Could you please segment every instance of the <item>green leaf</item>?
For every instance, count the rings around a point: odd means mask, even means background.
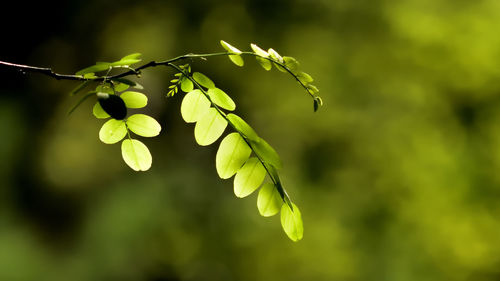
[[[296,75],[299,80],[304,84],[307,84],[313,82],[314,80],[310,75],[304,72],[298,72]]]
[[[255,44],[251,43],[253,44],[250,45],[255,54],[256,54],[262,57],[267,57],[265,58],[269,57],[269,53],[265,51]]]
[[[192,76],[193,79],[199,84],[209,89],[215,87],[215,85],[212,80],[211,80],[206,76],[203,74],[198,72],[194,72]]]
[[[269,53],[268,53],[255,44],[252,44],[250,45],[255,54],[259,55],[256,58],[256,59],[261,66],[267,71],[271,70],[272,68],[272,62],[265,58],[269,57]]]
[[[112,87],[109,86],[109,84],[102,84],[104,85],[100,85],[96,87],[96,92],[105,93],[110,94],[111,95],[115,93],[115,92]]]
[[[147,115],[143,114],[135,114],[129,117],[128,116],[126,123],[129,129],[136,134],[145,137],[152,137],[156,136],[160,133],[161,129],[161,125],[153,118]]]
[[[281,63],[285,62],[284,61],[280,54],[275,51],[274,49],[270,48],[268,51],[269,55],[272,59]]]
[[[242,52],[238,49],[232,46],[226,42],[222,40],[220,42],[223,48],[229,52],[234,54],[236,55],[229,55],[230,60],[235,64],[240,67],[244,65],[244,61],[240,55]]]
[[[280,158],[276,151],[264,140],[264,139],[260,138],[257,140],[251,140],[251,143],[253,148],[255,152],[263,161],[264,162],[269,164],[273,166],[278,169],[282,169],[282,163]]]
[[[198,89],[196,89],[186,94],[181,104],[181,114],[185,122],[189,123],[196,122],[203,117],[206,112],[210,109],[210,102],[206,96]]]
[[[257,134],[254,130],[254,129],[249,126],[243,119],[238,116],[234,114],[231,113],[227,115],[227,118],[237,131],[241,133],[247,138],[251,140],[258,141],[259,141],[259,138]]]
[[[218,150],[216,156],[216,169],[219,177],[223,179],[227,179],[233,176],[243,165],[249,157],[252,151],[248,145],[239,133],[231,133],[224,138],[221,142]]]
[[[283,200],[281,199],[280,195],[272,183],[265,183],[261,188],[258,194],[257,205],[260,215],[265,217],[269,217],[274,215],[278,213],[283,204]]]
[[[152,157],[150,152],[146,145],[138,140],[134,139],[125,139],[122,143],[121,148],[122,152],[122,156],[126,164],[131,168],[136,171],[144,171],[148,170],[151,166],[152,162]]]
[[[242,198],[247,196],[254,192],[262,183],[266,175],[266,171],[264,167],[259,160],[255,157],[251,157],[243,166],[242,168],[238,170],[234,179],[234,192],[237,197]]]
[[[130,86],[130,85],[123,83],[119,83],[115,85],[114,88],[116,92],[121,92],[127,90]]]
[[[321,97],[320,97],[316,96],[318,97],[314,97],[314,102],[313,107],[314,105],[314,111],[316,112],[319,108],[319,107],[323,105],[323,101],[322,101]]]
[[[218,88],[210,88],[207,93],[213,103],[214,103],[218,106],[231,111],[235,110],[236,106],[234,102],[225,92]]]
[[[292,203],[293,207],[293,211],[287,204],[283,204],[281,211],[281,224],[285,232],[292,241],[297,242],[303,238],[303,222],[301,216],[300,210],[296,205]]]
[[[126,107],[129,108],[142,108],[146,106],[148,101],[148,100],[147,96],[139,92],[132,91],[123,92],[120,96],[125,103]]]
[[[126,58],[124,58],[120,60],[109,64],[111,65],[109,66],[118,67],[127,67],[131,65],[139,62],[143,60],[140,59]]]
[[[99,137],[101,141],[107,144],[111,144],[116,143],[123,139],[126,136],[127,132],[127,128],[124,121],[122,120],[110,119],[102,126],[99,132]]]
[[[228,123],[220,114],[215,108],[211,108],[197,121],[194,133],[196,142],[200,145],[204,146],[209,145],[216,141],[222,134],[227,126]]]
[[[243,58],[239,55],[229,55],[229,59],[236,65],[241,67],[244,66],[244,62]]]
[[[138,84],[137,83],[133,81],[126,78],[114,78],[111,80],[119,82],[123,84],[130,85],[128,86],[134,87]]]
[[[133,53],[131,54],[130,54],[126,56],[125,56],[119,60],[137,59],[143,54],[140,53]]]
[[[256,59],[261,66],[267,71],[271,70],[272,68],[272,64],[270,60],[266,59],[260,57],[256,57]]]
[[[295,73],[297,70],[299,66],[299,64],[297,60],[295,58],[287,56],[284,56],[283,58],[285,66],[289,68],[291,71]]]
[[[92,80],[86,80],[73,89],[69,94],[71,96],[73,96],[77,94],[85,88],[91,83],[92,83]]]
[[[181,90],[187,93],[193,90],[194,87],[192,81],[186,77],[183,77],[181,83]]]
[[[96,103],[93,108],[93,114],[96,118],[101,119],[105,119],[110,117],[110,115],[104,111],[104,110],[101,106],[99,102],[96,102]]]
[[[98,64],[85,68],[77,72],[76,75],[82,75],[90,73],[94,73],[108,70],[111,66],[111,64],[109,63],[98,63]]]

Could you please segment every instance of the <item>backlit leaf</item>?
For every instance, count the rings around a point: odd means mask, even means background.
[[[282,165],[281,160],[279,156],[272,146],[269,145],[264,139],[260,138],[256,141],[257,140],[251,140],[252,147],[253,147],[256,154],[265,162],[273,166],[278,169],[282,169]]]
[[[252,151],[248,145],[239,133],[231,133],[224,138],[221,142],[218,150],[216,156],[216,169],[218,174],[220,178],[225,179],[232,177],[243,165],[249,157]]]
[[[181,83],[181,90],[187,93],[193,90],[193,84],[191,80],[185,77],[184,77]]]
[[[156,136],[160,133],[161,129],[161,125],[153,118],[147,115],[143,114],[135,114],[129,117],[128,116],[126,123],[129,129],[134,133],[141,136],[146,137],[152,137]]]
[[[196,142],[200,145],[204,146],[209,145],[216,141],[222,134],[227,126],[228,123],[220,114],[215,108],[211,108],[197,121],[194,133]]]
[[[235,64],[238,66],[242,66],[244,65],[244,61],[240,55],[242,52],[238,49],[232,46],[226,42],[222,40],[220,42],[223,48],[227,50],[229,52],[234,54],[236,55],[229,55],[230,60]]]
[[[242,198],[247,196],[254,192],[262,183],[266,175],[266,171],[264,167],[261,163],[256,157],[252,157],[244,164],[242,168],[238,170],[234,179],[234,192],[236,196]]]
[[[129,91],[122,93],[120,96],[125,103],[126,107],[129,108],[142,108],[146,106],[148,101],[148,100],[147,96],[142,93],[133,91]]]
[[[232,125],[234,126],[237,131],[241,133],[247,138],[251,140],[257,141],[260,139],[259,138],[257,134],[254,130],[254,129],[249,126],[243,119],[238,116],[234,114],[231,113],[227,115],[227,118]]]
[[[139,57],[143,54],[139,53],[134,53],[127,55],[120,59],[121,60],[134,59],[138,59],[138,57]]]
[[[109,63],[100,63],[83,69],[77,72],[76,75],[82,75],[90,73],[94,73],[108,70],[111,66],[111,64]]]
[[[196,89],[186,94],[182,102],[181,107],[181,114],[185,122],[190,123],[198,121],[210,108],[210,102],[206,96],[198,89]]]
[[[124,121],[122,120],[111,119],[104,123],[99,132],[99,137],[101,141],[107,144],[111,144],[116,143],[123,139],[126,135],[127,133],[127,129]]]
[[[257,202],[257,206],[260,214],[265,217],[269,217],[274,215],[278,213],[280,209],[283,204],[283,200],[281,199],[280,195],[272,183],[265,183],[261,188],[258,194]]]
[[[203,74],[199,72],[194,72],[192,76],[195,81],[202,86],[211,89],[209,88],[214,88],[215,86],[214,82],[208,78],[208,77]]]
[[[101,119],[105,119],[110,117],[110,115],[103,110],[99,102],[96,102],[96,103],[93,108],[93,114],[96,118]]]
[[[261,66],[266,70],[268,71],[272,69],[272,62],[265,58],[269,57],[269,53],[268,53],[255,44],[251,44],[251,47],[254,52],[254,53],[258,55],[256,58],[256,59]]]
[[[269,53],[262,49],[258,46],[257,45],[252,43],[251,45],[250,45],[255,54],[256,54],[262,57],[268,57],[269,55]]]
[[[276,61],[279,61],[277,62],[283,63],[284,61],[280,54],[275,51],[274,49],[270,48],[268,51],[270,57]]]
[[[292,72],[296,72],[299,66],[299,64],[297,60],[295,58],[287,56],[284,56],[283,58],[285,66],[287,66]]]
[[[303,237],[303,222],[301,216],[300,210],[296,205],[292,203],[293,211],[287,204],[283,204],[281,211],[281,222],[283,229],[290,239],[295,242],[300,241]]]
[[[130,85],[123,83],[117,83],[114,87],[115,91],[117,92],[121,92],[127,90],[130,86]]]
[[[148,170],[151,166],[152,162],[152,157],[150,152],[148,148],[143,143],[138,140],[134,139],[127,139],[123,141],[121,146],[122,156],[126,164],[131,168],[136,171],[144,171]]]
[[[228,110],[233,111],[236,107],[235,103],[234,102],[225,92],[218,88],[212,88],[207,91],[207,93],[212,101],[213,102],[218,106]]]
[[[314,80],[310,75],[304,72],[299,72],[297,73],[296,74],[297,78],[304,84],[307,84],[313,82]]]

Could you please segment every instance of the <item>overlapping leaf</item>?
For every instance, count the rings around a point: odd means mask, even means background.
[[[234,192],[236,196],[242,198],[247,196],[254,192],[262,183],[266,175],[266,171],[260,161],[255,157],[251,157],[243,166],[242,168],[238,170],[234,179]]]
[[[142,108],[146,106],[148,101],[148,100],[147,96],[139,92],[132,91],[123,92],[120,96],[125,103],[126,107],[129,108]]]
[[[216,141],[222,134],[227,126],[228,122],[219,114],[215,108],[211,108],[197,121],[194,133],[196,142],[200,145],[205,146],[209,145]]]
[[[227,179],[233,176],[243,165],[249,157],[252,151],[248,145],[239,133],[231,133],[224,138],[221,142],[218,150],[216,156],[216,169],[220,178]]]
[[[290,239],[295,242],[300,241],[303,237],[303,223],[300,210],[296,205],[292,203],[293,207],[293,212],[289,205],[285,204],[281,207],[281,222],[283,229]]]
[[[186,94],[181,104],[181,114],[185,122],[189,123],[196,122],[201,119],[206,112],[210,109],[210,102],[204,94],[198,89],[196,89]]]
[[[258,195],[257,202],[257,206],[260,214],[265,217],[273,216],[279,212],[282,205],[283,205],[283,201],[280,195],[272,183],[265,183],[261,188]]]
[[[236,106],[234,102],[225,92],[218,88],[209,88],[207,92],[208,96],[209,96],[213,103],[220,107],[231,111],[235,110]]]

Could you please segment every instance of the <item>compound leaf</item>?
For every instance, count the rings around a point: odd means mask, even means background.
[[[284,63],[291,71],[295,73],[297,70],[299,66],[299,63],[295,58],[287,56],[285,56],[283,57]]]
[[[99,102],[96,102],[96,103],[93,108],[93,114],[96,118],[101,119],[105,119],[110,117],[110,115],[104,111],[104,110],[101,106]]]
[[[272,183],[265,183],[261,188],[258,195],[257,202],[257,206],[260,214],[265,217],[269,217],[274,215],[278,213],[280,209],[283,204],[283,201],[279,193],[276,189]]]
[[[194,72],[192,76],[193,79],[199,84],[209,89],[212,88],[216,87],[215,86],[214,82],[209,78],[203,74],[199,72]]]
[[[156,136],[160,133],[161,129],[161,125],[153,118],[147,115],[143,114],[135,114],[129,117],[128,116],[126,123],[129,129],[136,134],[145,137],[152,137]]]
[[[197,121],[194,133],[196,142],[200,145],[204,146],[209,145],[216,141],[222,134],[227,126],[228,123],[220,114],[215,108],[211,108]]]
[[[152,157],[150,152],[146,145],[138,140],[134,139],[125,139],[122,143],[121,147],[122,155],[125,162],[129,167],[136,171],[144,171],[148,170],[151,166],[152,162]]]
[[[303,223],[300,211],[298,207],[292,202],[293,208],[293,212],[289,205],[285,204],[281,207],[281,224],[285,232],[292,241],[297,242],[303,238]]]
[[[236,55],[229,55],[230,60],[235,64],[240,67],[244,65],[244,61],[240,55],[242,52],[238,49],[234,47],[226,42],[222,40],[220,42],[223,48],[229,52],[234,54]]]
[[[147,96],[139,92],[132,91],[123,92],[120,96],[125,103],[126,107],[129,108],[142,108],[146,106],[148,101],[148,100]]]
[[[249,157],[252,151],[248,145],[239,133],[231,133],[224,138],[221,142],[218,150],[216,156],[216,169],[220,178],[227,179],[233,176],[243,165]]]
[[[269,53],[268,53],[255,44],[251,44],[251,47],[254,52],[254,53],[258,55],[256,58],[256,59],[261,66],[266,70],[268,71],[272,69],[272,62],[265,58],[269,57]]]
[[[198,89],[196,89],[186,94],[181,104],[181,114],[185,122],[190,123],[198,121],[210,108],[210,102],[206,96]]]
[[[262,183],[266,175],[266,171],[264,167],[259,160],[255,157],[251,157],[243,166],[242,168],[238,170],[234,179],[234,192],[237,197],[242,198],[247,196],[254,192]]]
[[[278,169],[282,169],[282,164],[281,160],[279,156],[272,146],[269,145],[264,139],[260,138],[256,139],[258,140],[250,140],[255,152],[259,156],[262,161],[271,165]]]
[[[235,110],[236,106],[234,102],[225,92],[218,88],[212,88],[207,91],[208,95],[212,101],[213,102],[218,106],[231,111]]]
[[[243,119],[238,116],[234,114],[231,113],[227,115],[227,118],[237,131],[243,134],[247,139],[258,141],[259,139],[258,135],[257,134],[254,130],[254,129],[249,126]]]
[[[111,144],[116,143],[123,139],[126,136],[127,132],[127,128],[124,121],[122,120],[111,119],[104,123],[99,132],[99,137],[101,141],[107,144]]]
[[[94,65],[83,69],[77,72],[76,71],[76,75],[84,75],[86,74],[99,72],[107,70],[111,67],[111,64],[109,63],[99,63]]]
[[[314,80],[310,75],[304,72],[298,72],[296,75],[299,80],[304,84],[307,84],[313,82]]]
[[[191,80],[185,77],[183,77],[181,84],[181,90],[187,93],[193,90],[193,84]]]

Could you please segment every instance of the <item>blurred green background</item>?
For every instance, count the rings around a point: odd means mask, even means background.
[[[237,101],[237,114],[244,117],[280,154],[284,162],[283,182],[302,211],[305,229],[303,241],[293,244],[280,229],[279,217],[261,218],[256,208],[256,195],[237,200],[232,191],[232,180],[218,180],[214,160],[218,144],[200,148],[193,139],[193,126],[184,124],[179,113],[181,94],[171,99],[163,98],[173,74],[169,68],[146,69],[140,81],[151,102],[147,110],[164,126],[160,137],[144,140],[153,153],[153,169],[144,173],[133,173],[122,161],[119,145],[105,145],[98,140],[98,131],[103,122],[92,117],[90,100],[69,117],[65,113],[76,100],[66,94],[77,84],[67,81],[57,81],[41,75],[17,73],[0,68],[0,280],[40,281],[135,280],[155,281],[180,280],[395,280],[500,280],[500,66],[500,2],[493,0],[461,1],[429,0],[353,0],[111,1],[82,0],[27,3],[15,0],[0,20],[2,29],[1,60],[53,68],[57,72],[73,73],[97,61],[112,61],[132,52],[143,52],[145,60],[166,59],[190,52],[220,52],[220,38],[245,51],[251,42],[297,58],[303,69],[314,77],[326,105],[317,113],[312,112],[312,101],[289,76],[274,70],[268,73],[249,57],[244,68],[235,67],[226,57],[193,62],[193,69],[205,73]]]

